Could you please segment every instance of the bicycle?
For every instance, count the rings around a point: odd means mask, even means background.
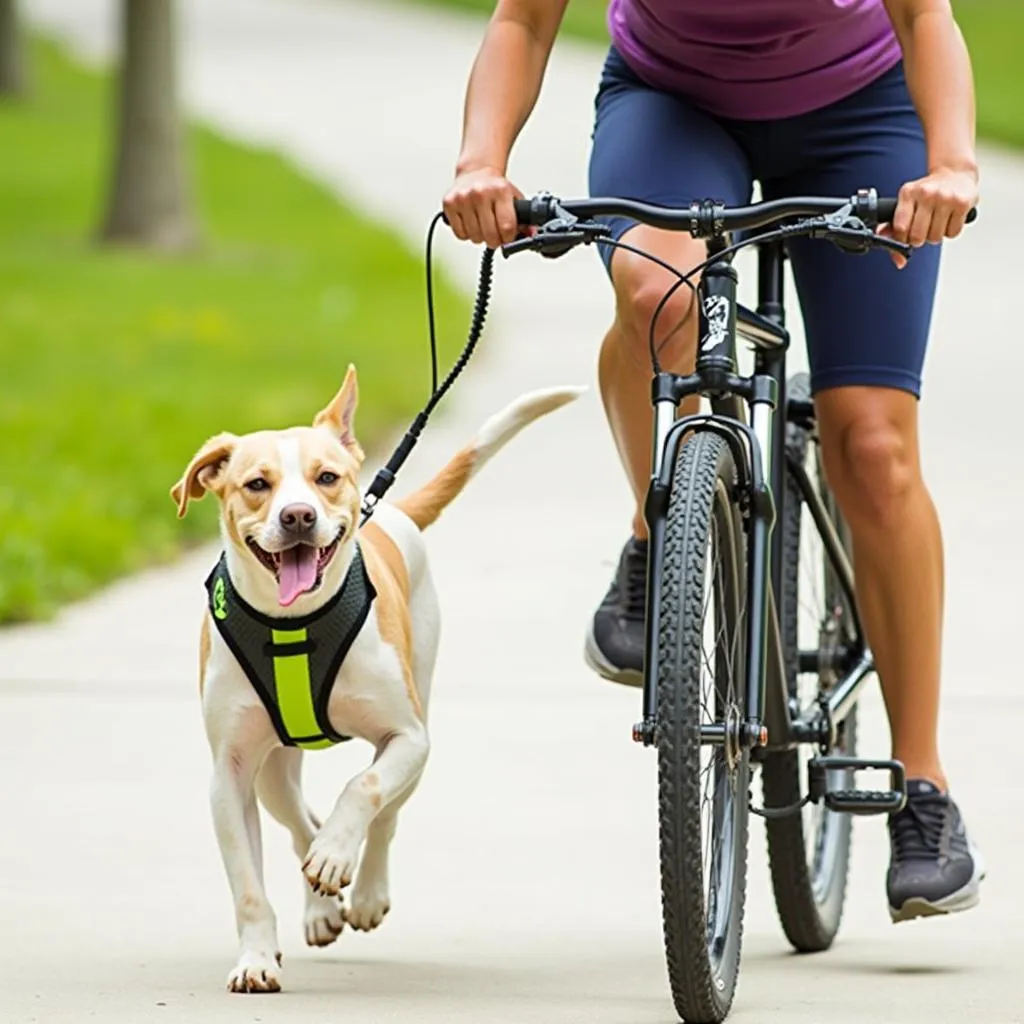
[[[814,408],[806,375],[787,380],[783,277],[786,239],[802,234],[831,241],[853,254],[880,247],[911,255],[911,248],[873,230],[892,219],[897,203],[864,189],[851,198],[792,198],[733,208],[708,200],[677,209],[610,197],[562,201],[546,193],[515,202],[518,222],[537,231],[503,246],[503,256],[530,249],[554,258],[581,244],[617,244],[659,262],[679,278],[664,298],[684,283],[696,290],[700,344],[693,374],[665,373],[657,363],[651,324],[654,424],[651,480],[645,504],[649,541],[642,719],[632,728],[635,741],[657,749],[663,929],[671,995],[680,1017],[690,1024],[719,1024],[728,1016],[735,996],[741,956],[749,814],[765,816],[775,904],[786,938],[801,953],[828,949],[839,930],[845,897],[853,814],[882,814],[900,810],[907,796],[904,769],[898,761],[856,756],[856,702],[875,665],[857,614],[848,529],[821,472]],[[620,215],[708,240],[708,260],[686,274],[623,242],[613,242],[597,216]],[[813,635],[801,638],[801,542],[817,535],[824,554],[804,559],[820,584],[821,607],[803,621]],[[759,247],[757,310],[739,305],[734,254],[751,243]],[[854,773],[862,768],[889,771],[888,789],[854,789]],[[737,336],[754,346],[754,372],[746,377],[737,373]],[[678,404],[695,393],[708,398],[712,412],[679,417]],[[765,807],[751,807],[749,789],[754,768],[760,767]],[[703,646],[708,611],[715,628],[710,656]],[[710,669],[712,693],[702,698],[703,669]],[[757,232],[733,243],[730,231]],[[815,750],[802,772],[800,753]]]

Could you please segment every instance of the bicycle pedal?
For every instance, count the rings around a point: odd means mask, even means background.
[[[886,814],[898,811],[904,806],[906,799],[905,771],[901,762],[890,760],[874,760],[835,755],[814,757],[808,764],[808,778],[810,798],[812,802],[823,800],[826,807],[836,812],[863,815]],[[842,772],[845,780],[852,781],[852,773],[862,770],[888,770],[890,777],[890,787],[886,789],[858,789],[843,783],[837,786],[830,785],[830,773]]]

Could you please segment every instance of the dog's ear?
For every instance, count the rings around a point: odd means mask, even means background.
[[[171,489],[171,496],[177,504],[179,518],[185,515],[189,499],[200,499],[207,490],[216,488],[217,480],[234,450],[238,440],[236,435],[229,433],[221,433],[209,439],[197,452],[187,467],[182,478]]]
[[[341,388],[332,401],[315,416],[313,423],[314,427],[327,427],[336,435],[344,447],[361,463],[364,458],[364,453],[354,434],[354,416],[358,401],[358,388],[356,370],[350,363]]]

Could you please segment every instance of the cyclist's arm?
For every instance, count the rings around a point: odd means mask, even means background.
[[[457,174],[482,168],[492,169],[504,176],[512,147],[537,101],[550,53],[568,0],[498,0],[470,74],[465,103],[462,144],[456,168]]]
[[[456,164],[456,180],[442,204],[455,236],[495,248],[516,238],[518,229],[512,200],[522,195],[505,177],[511,149],[537,100],[554,40],[568,0],[498,0],[471,72],[465,100],[462,144]]]
[[[975,170],[975,101],[971,62],[965,42],[953,15],[950,0],[884,0],[903,51],[908,87],[925,129],[928,151],[929,169],[941,167]]]
[[[894,232],[917,244],[955,236],[963,228],[964,218],[976,200],[977,168],[975,148],[976,117],[972,68],[966,44],[955,20],[949,0],[884,0],[903,53],[908,88],[923,125],[927,144],[928,188],[914,182],[907,201],[894,221]],[[915,215],[911,200],[926,207]]]

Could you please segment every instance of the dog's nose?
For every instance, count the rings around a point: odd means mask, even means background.
[[[287,532],[298,533],[309,531],[315,525],[317,517],[316,510],[310,505],[299,503],[295,503],[285,506],[280,513],[280,523]]]

